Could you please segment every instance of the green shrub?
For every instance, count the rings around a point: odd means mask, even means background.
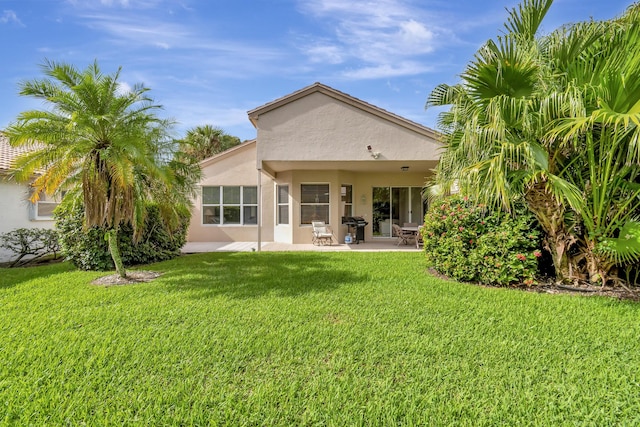
[[[85,230],[83,227],[84,209],[81,203],[63,203],[55,210],[56,227],[59,233],[62,252],[69,261],[79,268],[85,270],[110,270],[114,268],[113,262],[109,252],[104,229],[95,227]],[[133,230],[130,224],[123,224],[118,233],[118,239],[123,263],[127,266],[151,263],[171,259],[179,255],[181,247],[185,244],[190,215],[188,208],[184,208],[181,223],[174,232],[170,232],[161,219],[158,208],[154,205],[149,205],[143,233],[138,242],[134,244],[133,237]]]
[[[537,259],[543,254],[540,250],[540,232],[536,229],[534,217],[523,209],[519,209],[514,217],[498,212],[493,212],[486,207],[475,203],[459,196],[454,196],[432,205],[425,217],[425,225],[422,230],[424,241],[424,249],[430,266],[440,273],[459,281],[476,282],[487,284],[507,285],[517,283],[533,284],[538,268]]]

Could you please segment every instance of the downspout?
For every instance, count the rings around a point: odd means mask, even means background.
[[[258,207],[257,230],[257,251],[261,253],[261,247],[262,235],[261,231],[262,225],[262,211],[263,207],[262,194],[262,185],[261,183],[262,171],[259,167],[257,170],[258,182],[257,190],[258,202]]]

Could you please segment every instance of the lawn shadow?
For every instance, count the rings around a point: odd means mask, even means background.
[[[273,252],[269,253],[223,253],[192,255],[186,255],[172,261],[172,268],[167,269],[159,281],[166,284],[169,289],[184,291],[190,290],[200,297],[208,297],[220,295],[241,299],[261,297],[268,294],[282,296],[295,296],[308,293],[329,291],[342,285],[358,283],[368,280],[367,275],[356,274],[325,254],[311,253],[302,253]]]
[[[13,268],[5,267],[0,268],[0,289],[14,287],[24,282],[42,278],[47,278],[54,281],[58,274],[64,274],[75,270],[75,267],[69,263],[59,262],[51,263],[37,265],[17,267]]]

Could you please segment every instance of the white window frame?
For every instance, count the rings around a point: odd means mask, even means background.
[[[353,185],[351,184],[341,184],[341,203],[344,203],[344,209],[345,211],[348,205],[350,213],[351,214],[347,215],[344,211],[340,213],[342,216],[354,216],[353,203]],[[349,201],[345,200],[347,196],[346,187],[350,187],[351,189],[351,200]],[[344,195],[343,192],[343,188],[344,190]]]
[[[61,203],[61,198],[67,193],[64,190],[61,195],[56,195],[49,199],[44,193],[41,193],[38,201],[31,203],[31,207],[30,218],[33,221],[50,221],[54,220],[53,214],[53,210]],[[50,209],[52,213],[51,215],[40,215],[40,207],[45,205],[53,205],[53,208]]]
[[[201,224],[204,226],[228,226],[226,227],[234,226],[238,227],[253,226],[257,226],[258,200],[254,203],[245,202],[245,189],[254,188],[257,196],[257,186],[250,185],[246,186],[238,185],[228,186],[220,185],[208,185],[206,186],[202,186],[201,213]],[[238,207],[240,212],[240,219],[239,223],[225,223],[224,216],[224,207]],[[224,203],[224,190],[226,188],[240,188],[240,203]],[[204,188],[217,188],[219,193],[218,196],[218,203],[204,203]],[[204,221],[205,213],[207,208],[212,209],[219,208],[219,223],[205,223]],[[251,222],[247,223],[247,218],[245,218],[245,208],[251,208],[255,208],[256,212],[255,222]]]
[[[289,201],[290,197],[290,184],[276,184],[276,193],[275,197],[276,203],[276,211],[275,215],[276,221],[276,225],[290,225],[291,220],[290,209],[289,210],[290,203]],[[280,189],[286,187],[286,201],[280,201]],[[282,222],[281,218],[280,213],[283,208],[287,210],[287,222]]]

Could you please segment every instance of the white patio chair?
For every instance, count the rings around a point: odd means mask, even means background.
[[[312,243],[315,245],[322,245],[327,244],[331,245],[333,241],[333,233],[330,228],[326,225],[324,221],[312,221]]]
[[[416,242],[416,246],[419,250],[421,248],[419,247],[424,245],[424,242],[422,232],[423,226],[419,226],[418,229],[418,231],[415,238]]]

